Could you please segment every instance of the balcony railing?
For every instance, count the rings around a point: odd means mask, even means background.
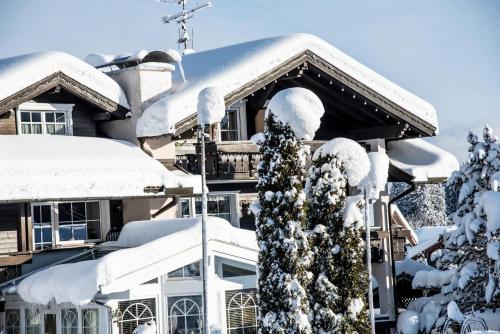
[[[206,170],[207,180],[257,180],[257,169],[261,156],[256,145],[248,141],[239,141],[237,142],[226,142],[210,143],[206,145]],[[200,152],[199,145],[195,144],[187,144],[192,145],[191,149],[184,147],[183,152],[178,152],[176,156],[176,165],[192,174],[200,174]],[[312,151],[318,148],[325,141],[314,141],[305,143],[311,146]]]

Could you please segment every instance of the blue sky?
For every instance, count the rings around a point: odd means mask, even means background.
[[[213,6],[198,13],[191,25],[195,30],[195,49],[202,50],[258,38],[295,32],[305,32],[317,35],[386,77],[433,104],[438,111],[441,133],[434,141],[454,153],[462,160],[465,156],[465,137],[469,127],[479,131],[483,123],[489,123],[500,133],[500,1],[494,0],[340,0],[213,0]],[[177,32],[175,25],[161,25],[160,16],[175,13],[178,9],[176,5],[161,3],[154,0],[45,0],[1,0],[0,5],[0,57],[42,50],[62,50],[83,58],[88,53],[118,53],[133,52],[140,49],[174,48]],[[187,6],[196,4],[198,0],[192,0]]]

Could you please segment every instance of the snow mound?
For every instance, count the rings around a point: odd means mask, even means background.
[[[198,106],[197,108],[198,112],[197,114],[198,124],[203,125],[212,124],[217,123],[221,121],[225,115],[225,104],[223,91],[218,87],[207,87],[200,92],[198,98]]]
[[[386,186],[388,180],[389,164],[389,158],[385,152],[369,152],[368,155],[370,162],[371,167],[369,173],[366,178],[362,182],[362,187],[366,192],[368,198],[375,199],[379,197],[380,192],[384,190]]]
[[[414,182],[425,182],[431,180],[444,180],[450,177],[453,172],[459,170],[459,163],[455,156],[448,152],[440,148],[421,139],[417,138],[398,141],[390,141],[387,146],[387,151],[391,164],[414,177]]]
[[[116,251],[106,255],[99,259],[55,266],[36,273],[22,280],[17,287],[17,293],[27,303],[46,305],[53,301],[58,304],[69,303],[76,305],[84,305],[89,303],[99,291],[104,294],[125,291],[144,282],[167,273],[179,267],[178,256],[185,252],[192,252],[194,248],[198,248],[201,259],[201,222],[200,218],[190,219],[175,219],[131,222],[125,225],[115,246],[130,247]],[[208,217],[207,225],[209,248],[213,241],[219,241],[226,244],[237,245],[257,252],[258,248],[254,232],[233,227],[227,220],[214,217]]]
[[[209,86],[218,86],[222,88],[225,95],[229,95],[243,86],[269,72],[291,59],[308,50],[327,61],[337,69],[372,89],[406,110],[423,121],[437,128],[437,117],[435,109],[429,104],[366,67],[318,37],[307,34],[294,34],[284,36],[274,37],[238,44],[211,50],[184,55],[182,62],[189,81],[174,93],[160,100],[145,110],[137,125],[136,131],[138,137],[157,136],[170,133],[175,133],[175,124],[184,119],[196,114],[196,98],[202,89]]]
[[[321,100],[311,91],[304,88],[296,87],[283,90],[274,95],[270,101],[266,111],[266,117],[270,112],[276,116],[277,120],[289,125],[296,136],[301,139],[312,140],[321,123],[320,119],[323,115],[325,111]]]
[[[455,270],[451,269],[446,271],[436,270],[430,270],[432,271],[422,270],[417,272],[412,282],[412,289],[431,288],[440,288],[444,285],[450,283],[451,279],[455,274]]]
[[[418,334],[419,326],[419,318],[417,313],[413,311],[407,311],[403,313],[398,317],[397,325],[397,329],[399,334]]]
[[[79,59],[66,53],[53,51],[42,52],[26,54],[8,58],[0,59],[0,101],[5,99],[22,90],[42,80],[55,73],[61,72],[76,81],[108,99],[128,109],[130,108],[125,95],[120,86],[115,81],[105,74]]]
[[[156,324],[154,320],[151,321],[151,322],[139,325],[137,328],[135,328],[132,334],[156,334]]]
[[[129,142],[102,138],[48,135],[0,135],[0,145],[2,149],[0,163],[0,201],[60,199],[130,197],[134,196],[153,197],[154,194],[145,192],[145,187],[193,187],[200,183],[199,178],[184,178],[170,172],[158,161],[150,157],[137,146]]]
[[[364,148],[354,141],[346,138],[335,138],[319,147],[313,154],[313,160],[330,155],[335,156],[342,161],[342,165],[346,173],[348,180],[350,186],[357,186],[361,181],[365,179],[370,171],[370,161]]]

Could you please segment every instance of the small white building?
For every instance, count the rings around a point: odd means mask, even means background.
[[[156,327],[158,333],[200,333],[202,325],[202,288],[200,260],[201,250],[201,224],[199,218],[132,222],[127,224],[116,242],[103,243],[100,247],[103,252],[111,252],[98,259],[60,265],[38,272],[25,279],[6,296],[6,328],[8,333],[30,334],[35,333],[88,334],[132,333],[139,324],[149,323]],[[210,294],[209,324],[211,329],[225,332],[256,333],[256,311],[255,267],[258,251],[254,232],[236,228],[223,219],[210,217],[208,221],[209,276]]]

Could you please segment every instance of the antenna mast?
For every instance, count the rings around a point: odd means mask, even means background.
[[[188,41],[191,41],[191,47],[193,47],[193,41],[189,34],[187,24],[188,20],[194,17],[194,13],[206,7],[210,7],[212,5],[211,2],[207,2],[197,5],[190,9],[186,10],[186,4],[188,0],[175,0],[177,4],[182,6],[182,11],[178,12],[177,14],[164,16],[162,18],[162,22],[166,24],[174,21],[178,24],[179,28],[179,37],[177,41],[179,49],[183,48],[183,54],[188,47]],[[174,2],[171,0],[161,0],[161,2],[170,3]]]

